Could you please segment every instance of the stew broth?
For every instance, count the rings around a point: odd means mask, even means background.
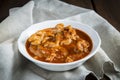
[[[30,56],[34,58],[35,59],[45,62],[56,63],[66,63],[75,61],[83,58],[89,54],[92,49],[92,41],[90,37],[84,32],[80,30],[73,28],[69,25],[65,27],[64,24],[58,24],[53,28],[49,28],[37,31],[37,32],[30,36],[26,42],[26,49]]]

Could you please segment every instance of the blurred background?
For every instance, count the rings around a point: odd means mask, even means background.
[[[120,31],[120,0],[61,0],[61,1],[74,5],[81,7],[82,7],[94,10],[96,12],[103,17],[111,24],[119,31]],[[9,9],[15,7],[20,7],[24,5],[25,4],[31,0],[0,0],[0,22],[2,22],[8,15],[9,17]]]

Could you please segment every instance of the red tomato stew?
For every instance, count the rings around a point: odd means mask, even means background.
[[[61,24],[57,24],[54,28],[48,28],[41,30],[38,31],[30,36],[27,40],[26,45],[26,49],[30,56],[37,60],[44,61],[42,62],[59,63],[66,63],[75,61],[83,58],[89,54],[91,50],[93,45],[92,46],[92,41],[88,35],[84,32],[80,30],[74,28],[70,25],[66,26],[63,25],[65,24],[59,23]]]

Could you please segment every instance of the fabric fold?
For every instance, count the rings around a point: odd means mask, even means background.
[[[34,6],[34,2],[32,1],[30,1],[30,2],[26,4],[26,5],[22,7],[11,15],[7,17],[4,21],[1,22],[0,27],[1,28],[0,31],[0,39],[1,37],[0,42],[1,42],[6,40],[14,36],[14,37],[18,36],[21,32],[22,31],[28,27],[33,23],[32,18],[32,11]]]

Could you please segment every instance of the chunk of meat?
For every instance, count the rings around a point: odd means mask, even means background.
[[[55,47],[59,46],[59,45],[53,42],[46,42],[44,45],[44,47]]]
[[[46,57],[46,61],[52,62],[57,55],[54,53],[50,54],[52,55]]]
[[[68,45],[73,41],[70,39],[64,39],[66,40],[62,40],[60,44],[63,45]]]
[[[75,60],[71,59],[73,58],[67,57],[65,61],[66,62],[73,62]]]
[[[83,40],[79,40],[77,43],[77,49],[82,52],[84,52],[82,51],[86,52],[88,51],[89,43],[87,41]]]
[[[35,34],[31,35],[29,39],[28,38],[29,43],[30,41],[32,45],[39,45],[43,39],[44,37],[44,31],[43,33],[38,35],[39,32],[40,34],[40,31],[39,31]]]
[[[30,50],[35,56],[42,57],[42,55],[40,51],[38,49],[40,48],[36,47],[38,46],[32,45],[28,48],[30,48]]]
[[[65,37],[68,38],[75,40],[80,37],[76,34],[76,30],[71,27],[73,26],[70,25],[66,27],[64,33]]]
[[[60,32],[64,30],[64,24],[60,23],[61,24],[57,24],[55,27],[57,30],[57,32]]]
[[[66,57],[68,54],[67,48],[66,50],[64,47],[58,47],[59,50],[62,55]]]

